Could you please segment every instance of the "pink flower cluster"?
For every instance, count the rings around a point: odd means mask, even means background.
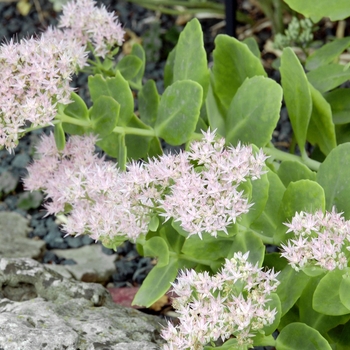
[[[237,252],[232,259],[227,259],[221,270],[218,274],[211,276],[206,272],[198,273],[193,270],[182,271],[172,289],[178,297],[174,301],[173,305],[179,315],[180,324],[176,326],[169,322],[167,328],[163,329],[161,335],[168,343],[163,346],[163,350],[183,350],[192,349],[201,350],[206,344],[220,339],[224,341],[234,335],[238,345],[243,348],[250,347],[253,343],[253,337],[263,328],[272,324],[277,313],[275,308],[271,310],[266,304],[269,300],[269,295],[276,290],[279,282],[276,278],[278,274],[272,270],[263,271],[248,261],[249,252],[245,254]]]
[[[60,18],[58,26],[64,29],[65,33],[70,35],[80,41],[85,45],[89,42],[94,46],[94,54],[104,58],[116,45],[121,46],[124,40],[124,31],[116,16],[112,13],[108,12],[104,5],[99,8],[96,7],[96,1],[90,0],[75,0],[69,2],[63,6],[63,13]]]
[[[265,157],[262,152],[253,153],[252,148],[240,146],[224,148],[224,139],[215,140],[215,134],[208,131],[202,141],[194,142],[188,152],[183,152],[177,155],[164,155],[147,163],[130,163],[126,172],[119,172],[115,165],[94,156],[95,137],[86,137],[72,136],[63,151],[58,151],[55,146],[53,136],[44,136],[38,148],[39,158],[28,169],[29,175],[24,181],[25,187],[29,190],[43,189],[50,200],[46,205],[49,214],[70,213],[68,220],[63,229],[72,235],[88,234],[95,239],[112,239],[116,236],[123,236],[133,241],[140,235],[147,234],[152,217],[160,215],[166,219],[174,218],[189,235],[198,234],[201,238],[204,231],[216,237],[218,231],[225,231],[241,215],[248,212],[250,205],[243,191],[238,190],[238,185],[249,178],[256,178],[262,175]]]
[[[70,78],[78,66],[83,67],[86,63],[86,54],[84,48],[73,41],[62,40],[55,30],[51,29],[39,38],[24,39],[17,43],[12,40],[8,43],[0,45],[0,74],[1,78],[0,91],[0,148],[5,147],[10,151],[15,147],[27,122],[34,126],[45,125],[51,122],[57,112],[56,107],[57,103],[70,104],[70,95],[72,90],[69,86]]]
[[[336,213],[335,208],[330,212],[324,213],[320,210],[312,214],[304,212],[296,213],[291,222],[285,224],[288,228],[287,233],[294,232],[295,238],[288,240],[286,245],[282,244],[282,252],[281,256],[286,258],[291,266],[297,271],[306,267],[315,266],[319,266],[327,270],[334,270],[335,268],[344,269],[348,263],[346,249],[349,250],[350,234],[350,221],[345,220],[341,213]]]
[[[69,85],[72,75],[85,66],[87,61],[86,45],[89,40],[95,48],[95,55],[103,57],[116,45],[121,45],[123,41],[124,31],[114,15],[107,12],[104,6],[96,9],[94,0],[76,0],[64,6],[64,13],[60,20],[60,27],[68,27],[64,30],[50,28],[38,38],[32,38],[18,42],[11,41],[0,46],[0,74],[1,78],[0,91],[0,148],[4,147],[11,152],[16,146],[26,127],[44,126],[50,123],[54,118],[57,112],[57,104],[70,104],[70,95],[73,89]]]

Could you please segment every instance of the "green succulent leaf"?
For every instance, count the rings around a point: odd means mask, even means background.
[[[299,349],[318,350],[332,350],[332,349],[327,340],[316,330],[304,323],[295,322],[290,324],[283,328],[277,339],[276,345],[276,349],[281,350],[295,350]]]
[[[338,212],[343,212],[344,217],[348,220],[350,219],[350,178],[348,173],[344,169],[350,169],[350,143],[345,143],[334,148],[329,154],[323,163],[321,164],[316,177],[317,181],[324,189],[326,200],[326,210],[331,211],[333,206],[335,206]]]
[[[150,272],[146,278],[143,282],[132,303],[134,305],[149,307],[158,300],[168,291],[176,277],[178,272],[178,261],[173,258],[169,258],[169,264],[161,267],[156,265]]]
[[[285,102],[287,107],[289,116],[297,142],[302,153],[306,153],[304,149],[306,140],[307,132],[312,110],[312,100],[308,81],[304,72],[304,70],[297,57],[291,48],[284,48],[281,60],[281,65],[280,69]]]
[[[174,83],[166,89],[161,99],[158,111],[157,119],[154,128],[157,136],[162,138],[168,143],[172,145],[180,145],[188,141],[195,130],[198,121],[202,99],[202,87],[196,82],[189,80],[182,80]]]
[[[282,97],[282,89],[277,83],[270,79],[261,76],[246,79],[238,89],[228,109],[226,120],[226,142],[235,145],[239,142],[248,143],[252,143],[259,147],[265,146],[271,139],[271,135],[276,126],[279,119]]]

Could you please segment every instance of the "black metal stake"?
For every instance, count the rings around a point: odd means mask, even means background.
[[[236,37],[236,16],[237,4],[237,0],[225,0],[226,23],[226,33],[231,36]]]

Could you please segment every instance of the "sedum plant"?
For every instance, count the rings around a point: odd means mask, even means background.
[[[87,234],[114,250],[126,240],[135,242],[141,255],[157,257],[157,264],[147,277],[134,299],[134,304],[150,306],[172,287],[178,296],[173,305],[179,314],[180,325],[169,324],[161,333],[167,343],[163,349],[246,349],[256,346],[274,346],[277,350],[296,349],[347,349],[350,322],[349,273],[350,214],[348,173],[350,162],[348,89],[338,87],[349,79],[347,67],[334,61],[350,46],[349,38],[339,39],[327,44],[308,57],[304,68],[291,48],[284,48],[281,60],[281,85],[270,79],[261,64],[259,51],[254,41],[241,42],[225,35],[218,35],[215,41],[212,69],[208,67],[200,23],[195,18],[187,24],[167,61],[164,74],[165,91],[160,95],[153,80],[144,80],[145,54],[141,45],[135,45],[130,55],[114,60],[123,39],[123,30],[118,20],[103,7],[97,8],[92,0],[75,0],[64,7],[58,29],[51,29],[38,38],[1,44],[0,53],[0,71],[4,81],[0,87],[0,145],[13,152],[19,138],[28,131],[52,124],[55,133],[42,137],[24,183],[28,190],[43,190],[48,201],[45,206],[49,214],[60,215],[64,221],[62,228],[69,235]],[[276,149],[270,141],[279,118],[282,98],[287,106],[295,141],[289,153]],[[92,101],[91,108],[68,86],[72,75],[80,69],[90,73],[88,85]],[[172,145],[185,145],[179,154],[163,154],[160,139]],[[118,161],[110,162],[96,154],[95,144]],[[308,144],[313,145],[314,153],[307,153]],[[266,249],[267,245],[276,246],[275,252]],[[134,94],[138,101],[138,109],[134,109]]]

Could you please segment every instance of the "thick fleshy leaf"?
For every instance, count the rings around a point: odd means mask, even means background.
[[[63,150],[65,147],[66,142],[64,129],[63,128],[62,123],[56,123],[54,129],[54,137],[57,149],[59,150]]]
[[[157,257],[158,261],[157,266],[160,267],[166,266],[169,262],[169,251],[168,246],[165,240],[159,236],[155,236],[146,241],[146,242],[143,246],[143,252],[144,256]]]
[[[203,35],[201,25],[197,18],[195,18],[188,22],[179,37],[176,47],[176,52],[173,71],[173,82],[181,80],[192,80],[200,84],[203,90],[203,99],[205,99],[208,90],[209,82],[209,72],[206,52],[204,48]]]
[[[345,50],[350,46],[350,37],[346,37],[344,38],[336,39],[333,41],[324,45],[318,49],[309,56],[306,61],[305,68],[308,70],[313,70],[321,66],[327,65],[333,61]]]
[[[95,133],[99,135],[100,139],[112,133],[114,128],[118,122],[120,108],[120,104],[113,99],[112,97],[108,96],[101,96],[95,100],[93,106],[90,110],[90,118],[92,123],[92,127]]]
[[[118,71],[115,77],[111,78],[107,77],[107,78],[102,77],[101,75],[89,76],[88,81],[89,90],[94,103],[100,96],[109,96],[111,97],[120,104],[120,112],[118,124],[119,125],[125,126],[129,121],[132,117],[134,112],[134,99],[128,83],[122,76]]]
[[[247,45],[250,50],[256,57],[260,59],[261,55],[258,43],[257,42],[253,37],[248,37],[243,40],[243,43]]]
[[[188,80],[182,80],[174,83],[166,89],[162,96],[160,103],[156,122],[154,127],[157,136],[162,138],[168,143],[172,145],[180,145],[188,141],[195,130],[197,122],[199,117],[202,100],[202,86],[195,82]]]
[[[332,91],[328,93],[324,96],[327,102],[330,104],[332,112],[333,118],[333,124],[343,124],[350,123],[350,88],[340,88]]]
[[[213,261],[218,259],[227,257],[231,249],[232,245],[232,239],[217,238],[213,237],[208,234],[202,234],[203,239],[200,239],[198,235],[193,235],[184,241],[182,248],[182,253],[190,256],[194,256],[198,259],[213,260]]]
[[[176,45],[169,54],[167,58],[166,63],[164,69],[164,87],[166,88],[172,84],[173,83],[174,69],[174,65],[176,53]]]
[[[322,152],[327,156],[331,150],[337,146],[336,140],[335,129],[332,118],[332,113],[331,108],[327,101],[324,98],[321,93],[317,90],[310,84],[309,84],[312,100],[312,112],[308,129],[307,138],[313,145],[317,144]]]
[[[147,156],[150,145],[152,138],[151,136],[142,136],[138,135],[126,134],[125,137],[125,142],[127,149],[127,158],[130,159],[135,159],[135,160],[143,158]],[[144,123],[134,114],[127,124],[127,128],[128,127],[147,130],[151,130],[151,127],[150,127]]]
[[[267,76],[259,58],[254,55],[247,45],[230,36],[224,35],[218,35],[215,40],[215,48],[213,52],[212,84],[214,94],[220,102],[220,106],[219,108],[223,114],[226,114],[232,100],[238,89],[247,78],[253,77],[258,75]]]
[[[350,276],[349,272],[350,268],[346,268],[345,272],[347,272],[342,275],[342,278],[339,289],[339,294],[340,300],[344,306],[348,309],[350,309],[350,292],[349,294],[350,288]]]
[[[226,124],[226,142],[235,145],[240,141],[244,143],[252,143],[259,147],[265,146],[271,139],[271,135],[276,126],[280,116],[280,112],[282,97],[282,89],[275,81],[261,76],[258,76],[245,80],[243,84],[239,87],[231,103],[227,113]]]
[[[350,322],[348,321],[347,323],[339,325],[328,332],[327,334],[330,338],[332,344],[333,342],[333,346],[336,345],[336,349],[339,350],[348,350],[350,342]]]
[[[311,278],[308,284],[305,288],[298,302],[299,309],[300,321],[305,323],[312,327],[316,330],[323,334],[340,324],[342,324],[348,321],[350,317],[350,314],[337,316],[331,316],[320,313],[314,310],[312,305],[313,301],[314,292],[323,276],[323,275]]]
[[[335,269],[335,270],[329,272],[321,279],[316,288],[313,297],[313,301],[312,305],[315,311],[326,315],[337,316],[341,315],[350,314],[350,309],[346,308],[342,302],[340,298],[339,291],[345,272],[344,270]]]
[[[296,212],[305,211],[311,213],[313,213],[318,210],[324,211],[325,207],[325,194],[323,188],[316,182],[309,180],[298,180],[300,181],[290,183],[287,188],[283,196],[278,215],[280,220],[280,223],[277,228],[274,238],[277,244],[289,238],[285,235],[287,228],[283,223],[290,221]]]
[[[183,236],[178,234],[178,233],[172,226],[170,221],[166,221],[168,222],[163,223],[159,231],[161,237],[162,237],[167,240],[167,242],[172,251],[179,253],[181,252],[183,245],[184,244],[186,240]]]
[[[341,145],[340,145],[333,149],[322,164],[321,164],[317,174],[317,181],[324,189],[326,200],[326,210],[331,211],[333,206],[335,206],[338,212],[343,212],[346,219],[350,219],[350,178],[347,169],[350,169],[350,143],[346,143]]]
[[[281,60],[281,67],[280,67],[282,87],[283,87],[284,99],[287,106],[289,116],[297,142],[302,153],[305,153],[304,149],[308,127],[312,109],[312,103],[311,94],[309,88],[309,84],[305,74],[304,70],[297,57],[291,48],[284,48]]]
[[[126,55],[119,61],[116,67],[116,68],[121,74],[124,78],[126,80],[132,80],[136,78],[139,74],[143,66],[143,64],[142,60],[138,57],[134,55]]]
[[[287,220],[294,216],[296,212],[304,211],[309,212],[314,212],[317,210],[325,210],[325,196],[323,188],[315,181],[307,180],[300,180],[295,182],[291,182],[286,189],[282,201],[281,208]]]
[[[279,223],[278,217],[279,216],[275,214],[278,213],[279,207],[285,191],[285,188],[278,176],[273,172],[270,169],[267,174],[268,179],[269,183],[268,190],[268,199],[265,205],[264,211],[261,214],[251,225],[250,228],[256,232],[260,236],[265,236],[271,238],[273,237],[278,223]]]
[[[277,173],[282,182],[283,182],[284,186],[288,186],[291,182],[295,182],[300,180],[307,179],[314,181],[316,181],[316,173],[312,171],[305,165],[299,162],[295,161],[283,161],[280,165],[280,166]]]
[[[276,331],[280,322],[281,316],[281,302],[277,293],[270,293],[268,297],[269,301],[265,304],[265,308],[270,308],[270,310],[274,310],[275,309],[277,313],[276,314],[275,318],[272,324],[263,328],[263,330],[266,336],[270,335],[271,334]]]
[[[152,269],[146,278],[143,282],[141,287],[137,293],[131,305],[137,305],[142,306],[149,307],[155,302],[161,298],[169,289],[172,283],[175,279],[177,275],[178,271],[178,263],[177,259],[171,258],[168,265],[160,267],[156,266]]]
[[[249,251],[248,261],[255,265],[257,262],[259,267],[261,267],[264,259],[265,247],[261,239],[248,229],[246,231],[240,230],[233,238],[234,243],[231,248],[230,252],[227,256],[227,258],[232,258],[235,252],[240,252],[245,253]]]
[[[307,73],[307,77],[310,83],[318,90],[322,93],[329,91],[339,86],[345,82],[350,79],[350,70],[343,65],[334,63],[332,63],[325,66],[322,66],[314,70]]]
[[[249,201],[254,204],[247,214],[242,215],[239,223],[249,227],[253,221],[257,219],[263,211],[265,207],[266,203],[268,199],[269,189],[269,183],[268,178],[266,174],[264,174],[258,179],[251,181],[252,189],[252,195]]]
[[[292,323],[283,328],[281,332],[277,338],[276,347],[277,350],[299,350],[303,349],[312,350],[333,350],[325,338],[316,330],[309,326],[304,323],[295,322],[297,323]]]
[[[77,93],[72,92],[70,98],[73,102],[67,105],[64,109],[64,113],[70,117],[75,118],[80,120],[89,121],[89,114],[88,109],[85,103],[81,97]],[[87,132],[88,128],[68,123],[63,123],[63,128],[66,133],[73,135],[81,135]]]
[[[138,95],[139,111],[140,115],[140,119],[145,123],[153,127],[156,121],[160,98],[154,80],[148,80],[144,86],[143,86]]]
[[[212,84],[210,84],[209,87],[205,105],[207,113],[209,124],[212,130],[216,130],[217,134],[218,134],[224,137],[226,136],[226,112],[224,115],[220,108],[219,109],[220,103],[217,98],[214,94]]]
[[[139,58],[140,59],[142,63],[141,67],[137,73],[132,79],[132,81],[139,85],[143,84],[142,83],[142,79],[144,75],[146,61],[146,57],[145,52],[142,46],[141,45],[136,43],[137,44],[134,44],[132,48],[131,55],[132,55]]]
[[[277,289],[277,293],[280,299],[282,308],[282,315],[285,315],[290,308],[294,305],[301,295],[308,282],[310,278],[305,274],[301,271],[297,272],[288,264],[279,274],[277,278],[280,282],[280,283]]]

